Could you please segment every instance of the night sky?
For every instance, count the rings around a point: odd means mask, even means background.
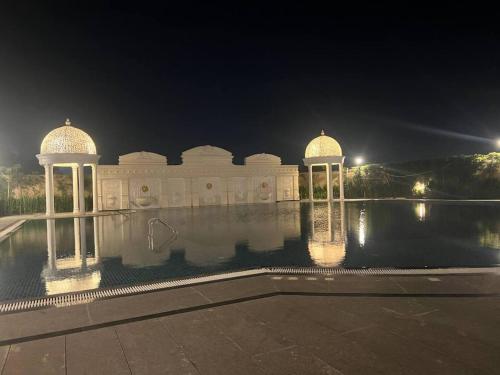
[[[357,5],[356,9],[332,8],[302,8],[294,5],[249,7],[204,5],[186,2],[184,6],[147,7],[145,2],[107,4],[94,8],[66,3],[34,6],[24,3],[8,7],[0,4],[0,165],[18,162],[30,171],[37,168],[36,154],[44,135],[68,118],[92,136],[102,157],[101,164],[117,163],[118,155],[143,150],[165,154],[172,164],[179,162],[182,150],[209,143],[233,151],[237,164],[250,154],[264,152],[278,154],[287,164],[300,164],[306,144],[323,129],[340,142],[349,163],[354,156],[361,155],[369,162],[396,161],[495,151],[493,140],[500,135],[500,33],[497,26],[499,15],[484,9],[482,16],[466,8],[420,9]]]

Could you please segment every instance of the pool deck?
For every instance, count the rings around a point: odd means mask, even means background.
[[[262,275],[195,285],[97,301],[86,304],[0,315],[0,368],[2,374],[161,374],[393,374],[495,374],[500,370],[500,273],[458,275],[379,276],[343,275],[328,276],[312,275]]]

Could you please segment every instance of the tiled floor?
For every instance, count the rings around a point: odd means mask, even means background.
[[[0,367],[4,374],[279,374],[499,374],[500,359],[500,275],[470,275],[466,276],[439,276],[437,281],[424,277],[336,277],[330,280],[300,276],[294,279],[265,276],[222,282],[97,302],[87,305],[0,316]],[[247,297],[245,302],[234,302],[235,298]]]

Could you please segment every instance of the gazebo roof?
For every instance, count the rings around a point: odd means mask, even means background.
[[[41,147],[40,154],[85,154],[94,155],[97,153],[95,144],[90,136],[82,130],[71,125],[71,121],[67,119],[64,125],[53,130],[46,135],[42,142]]]
[[[328,136],[322,131],[320,136],[317,137],[310,141],[306,148],[305,154],[305,158],[323,157],[338,156],[342,156],[342,151],[339,143],[333,138]]]

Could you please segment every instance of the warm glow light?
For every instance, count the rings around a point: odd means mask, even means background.
[[[331,137],[325,135],[323,131],[322,131],[320,136],[315,138],[310,142],[306,148],[305,155],[306,158],[317,157],[342,156],[342,152],[341,148],[339,144],[336,140]]]
[[[421,195],[425,194],[427,187],[425,183],[420,181],[417,181],[414,186],[413,189],[413,193],[416,195]]]
[[[364,247],[366,239],[366,216],[365,211],[363,208],[360,212],[359,223],[359,227],[358,240],[360,247]]]
[[[361,165],[364,161],[364,159],[363,158],[358,156],[358,157],[355,158],[354,161],[356,165]]]
[[[86,133],[80,129],[73,127],[68,119],[65,124],[66,125],[57,128],[48,133],[43,140],[41,147],[41,154],[69,153],[92,154],[96,154],[96,147],[91,137]]]
[[[420,222],[425,220],[426,212],[426,208],[425,203],[421,202],[419,202],[415,207],[415,212]]]

